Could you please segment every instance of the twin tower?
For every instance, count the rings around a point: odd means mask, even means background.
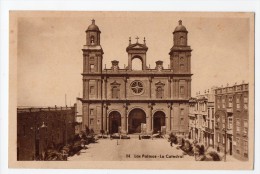
[[[188,134],[188,117],[189,99],[191,96],[191,67],[190,63],[191,53],[191,49],[187,42],[188,32],[180,20],[178,25],[173,32],[173,45],[169,52],[170,58],[170,65],[167,69],[163,67],[163,61],[158,60],[154,69],[147,66],[146,63],[147,58],[146,53],[148,50],[145,39],[140,44],[137,36],[135,43],[131,43],[131,39],[129,39],[129,44],[126,49],[128,56],[128,65],[122,69],[119,68],[117,60],[111,61],[111,69],[103,69],[103,50],[100,43],[100,36],[101,32],[99,28],[93,19],[91,24],[86,31],[86,43],[83,47],[83,95],[81,99],[83,112],[83,123],[82,121],[83,130],[87,127],[94,130],[97,133],[101,132],[130,134],[133,133],[154,133],[160,131],[168,133],[171,132],[184,135]],[[134,70],[133,63],[134,59],[139,59],[141,64],[141,71]]]

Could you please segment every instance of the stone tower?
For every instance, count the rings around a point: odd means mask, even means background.
[[[98,26],[95,24],[95,20],[93,19],[91,24],[86,31],[86,45],[84,45],[82,50],[83,52],[83,74],[82,72],[83,80],[83,100],[82,98],[83,104],[83,128],[90,125],[90,121],[93,122],[97,122],[99,118],[97,118],[97,113],[92,112],[92,110],[88,108],[91,100],[96,100],[101,99],[102,93],[102,82],[101,78],[102,70],[102,66],[103,52],[102,48],[100,44],[100,37],[101,31],[100,31]]]
[[[174,73],[179,74],[190,74],[191,72],[190,60],[191,54],[191,49],[189,45],[188,47],[188,31],[187,31],[185,26],[182,25],[182,21],[180,20],[179,19],[179,24],[175,29],[173,33],[173,37],[174,43],[173,41],[173,46],[170,51],[170,67],[173,71]]]

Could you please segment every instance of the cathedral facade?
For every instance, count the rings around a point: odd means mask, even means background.
[[[103,68],[103,50],[100,42],[101,32],[93,19],[92,23],[86,31],[86,43],[83,47],[83,97],[81,98],[83,115],[82,121],[83,129],[87,127],[98,133],[102,130],[111,133],[139,133],[144,131],[147,133],[153,133],[164,130],[168,133],[171,132],[184,135],[188,134],[188,123],[189,99],[191,96],[191,49],[187,42],[188,32],[180,20],[178,25],[173,32],[173,45],[169,51],[170,65],[167,69],[163,67],[163,61],[159,60],[155,62],[156,64],[155,68],[151,68],[146,65],[147,58],[146,55],[148,48],[144,39],[143,43],[138,43],[138,37],[135,43],[131,43],[131,39],[129,39],[129,44],[126,48],[128,64],[125,68],[121,69],[117,60],[111,61],[111,69]],[[141,60],[142,66],[141,70],[134,70],[132,63],[135,58]]]

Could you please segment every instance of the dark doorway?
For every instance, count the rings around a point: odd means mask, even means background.
[[[160,111],[159,111],[155,112],[155,113],[153,117],[153,131],[154,133],[158,133],[158,131],[161,131],[161,127],[164,126],[165,126],[165,116],[164,112]]]
[[[132,110],[129,114],[128,121],[128,132],[131,133],[141,133],[141,125],[142,123],[146,123],[146,116],[145,112],[141,109],[136,109]]]
[[[35,144],[36,142],[35,146],[36,144],[35,151],[35,157],[38,158],[39,156],[39,139],[36,139],[36,140]],[[36,159],[35,158],[35,160],[36,160]]]
[[[120,125],[121,127],[121,116],[119,112],[115,111],[114,111],[110,113],[109,116],[109,132],[110,134],[117,133],[118,133],[119,127]]]
[[[229,144],[230,148],[229,146],[230,151],[230,155],[232,155],[232,139],[230,139]]]

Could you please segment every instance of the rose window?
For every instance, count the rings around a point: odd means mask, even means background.
[[[131,83],[131,88],[134,94],[141,94],[143,92],[144,88],[143,83],[140,81],[135,81]]]

